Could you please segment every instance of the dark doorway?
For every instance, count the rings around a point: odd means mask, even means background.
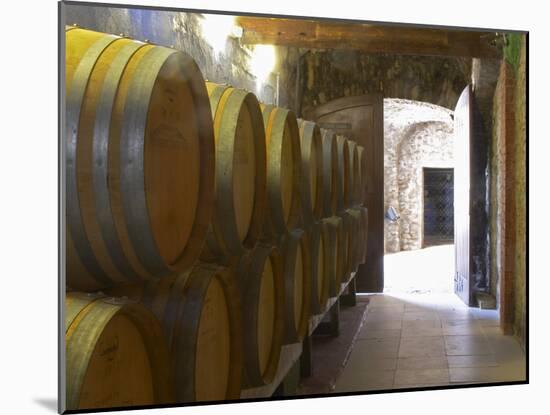
[[[424,223],[424,231],[423,246],[429,246],[453,243],[454,237],[454,180],[452,168],[423,168],[424,213],[423,217]]]

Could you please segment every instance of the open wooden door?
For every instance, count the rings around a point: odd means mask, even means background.
[[[368,208],[368,229],[366,262],[359,267],[356,279],[356,287],[358,292],[382,292],[384,287],[383,268],[384,242],[384,184],[383,179],[384,175],[383,166],[384,161],[383,136],[383,96],[379,93],[359,96],[340,98],[327,103],[305,112],[305,118],[315,121],[323,128],[332,129],[363,146],[365,150],[366,159],[365,164],[367,180],[363,205]]]
[[[471,172],[471,148],[473,132],[473,99],[470,85],[468,85],[461,94],[457,103],[454,114],[454,158],[455,162],[454,175],[454,228],[455,262],[454,291],[466,305],[472,305],[473,301],[471,278],[472,272],[472,266],[470,220],[470,214],[471,198],[470,194]]]

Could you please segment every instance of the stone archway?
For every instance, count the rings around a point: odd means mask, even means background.
[[[396,222],[385,221],[385,253],[422,248],[422,223],[423,185],[422,172],[424,167],[453,167],[453,126],[452,111],[439,106],[417,101],[397,99],[384,99],[384,195],[385,209],[392,205],[398,212],[401,218]]]
[[[314,49],[302,53],[290,47],[286,55],[280,61],[278,70],[281,74],[281,84],[288,95],[284,97],[283,102],[299,114],[305,113],[318,106],[339,98],[379,93],[388,98],[395,98],[419,101],[441,106],[452,110],[465,86],[470,82],[472,60],[461,57],[424,56],[379,54],[371,54],[355,50],[345,49],[322,50]]]

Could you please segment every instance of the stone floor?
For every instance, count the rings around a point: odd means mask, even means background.
[[[298,395],[327,394],[334,389],[336,381],[340,375],[344,367],[347,357],[351,350],[366,316],[368,300],[366,296],[358,297],[356,306],[340,306],[340,320],[339,335],[336,337],[325,335],[314,335],[312,338],[312,359],[311,376],[307,377],[301,379],[300,385],[296,393]]]
[[[520,381],[525,380],[525,356],[518,342],[514,337],[501,335],[497,311],[468,308],[454,294],[433,292],[419,293],[394,292],[386,294],[368,295],[369,302],[366,315],[344,369],[336,382],[335,392],[344,392],[479,383]]]

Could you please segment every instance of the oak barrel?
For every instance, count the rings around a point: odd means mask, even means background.
[[[365,163],[366,155],[364,152],[364,147],[360,145],[357,145],[358,160],[359,170],[359,192],[358,190],[359,205],[362,206],[365,200],[366,194],[366,189],[367,183],[366,176],[366,168]]]
[[[325,222],[320,221],[313,224],[310,229],[309,234],[311,265],[311,314],[319,314],[324,311],[328,300],[330,280],[330,269],[331,263],[329,257],[334,254],[327,251],[329,243]]]
[[[339,214],[342,219],[342,235],[341,244],[339,248],[342,255],[343,260],[342,271],[342,282],[347,282],[353,270],[353,240],[355,231],[353,227],[353,222],[347,209]]]
[[[307,333],[309,328],[311,293],[311,256],[309,250],[309,236],[303,229],[295,229],[285,235],[282,241],[282,246],[284,266],[285,298],[285,344],[294,343],[303,340]]]
[[[322,219],[325,225],[329,243],[325,248],[327,254],[331,262],[330,266],[329,285],[329,296],[332,297],[339,295],[345,270],[345,259],[344,244],[345,235],[343,227],[343,219],[338,216],[333,216],[328,218]]]
[[[306,227],[310,226],[316,221],[323,217],[323,151],[321,133],[317,124],[313,122],[302,120],[298,120],[300,135],[302,185],[301,189],[303,219]]]
[[[296,118],[293,112],[276,106],[261,104],[266,137],[267,165],[267,213],[263,235],[265,240],[276,241],[285,233],[299,226],[301,222],[301,189],[302,185],[301,164],[301,156],[299,132]]]
[[[276,375],[284,336],[284,308],[285,307],[283,261],[280,250],[275,246],[259,243],[252,251],[241,257],[237,264],[237,274],[241,297],[241,306],[243,322],[243,332],[245,376],[243,383],[244,387],[262,386],[271,383]]]
[[[361,203],[359,194],[360,192],[360,176],[359,155],[357,145],[354,141],[348,139],[349,159],[349,183],[350,189],[348,202],[348,206],[356,206]]]
[[[160,321],[166,337],[172,364],[175,372],[174,390],[177,403],[200,401],[215,401],[239,398],[240,394],[243,365],[242,323],[239,294],[232,269],[199,262],[189,271],[179,275],[139,284],[115,287],[110,293],[123,294],[133,299],[137,299],[153,312]]]
[[[367,247],[368,235],[368,208],[360,206],[359,208],[361,215],[361,248],[360,253],[359,264],[363,264],[366,260]]]
[[[350,163],[349,158],[349,147],[347,138],[338,134],[336,137],[337,147],[337,174],[338,178],[337,201],[337,207],[339,213],[349,207],[350,193],[349,167]]]
[[[168,403],[173,401],[172,377],[166,344],[161,327],[153,314],[144,307],[129,300],[75,292],[67,294],[65,301],[66,393],[66,409],[91,409]]]
[[[349,235],[349,243],[348,241],[350,247],[348,255],[352,273],[353,272],[356,271],[359,264],[363,262],[361,258],[363,246],[363,220],[361,211],[357,208],[351,208],[346,211],[348,213],[352,231]]]
[[[323,152],[323,217],[329,217],[334,215],[337,213],[338,203],[338,193],[339,189],[338,178],[337,144],[335,134],[331,130],[321,129]]]
[[[208,82],[206,84],[211,106],[214,129],[216,154],[215,181],[215,205],[211,223],[206,242],[204,258],[208,260],[242,255],[246,249],[253,248],[260,235],[265,215],[266,203],[266,151],[265,134],[262,115],[259,103],[253,94],[243,90]]]
[[[102,289],[112,285],[171,275],[189,269],[202,250],[213,207],[214,173],[214,138],[209,101],[203,78],[193,59],[183,52],[112,35],[75,28],[66,32],[66,121],[67,269],[67,283],[72,288],[85,291]]]

